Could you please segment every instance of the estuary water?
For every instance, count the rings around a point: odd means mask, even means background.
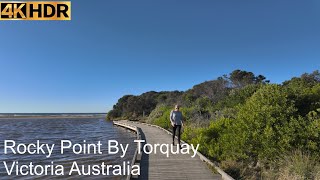
[[[124,162],[131,161],[137,144],[134,144],[135,134],[123,128],[113,126],[112,122],[106,121],[102,118],[91,117],[85,118],[41,118],[0,118],[0,179],[125,179],[125,176],[115,176],[111,174],[107,176],[103,175],[79,176],[78,173],[72,173],[72,175],[68,175],[70,168],[75,160],[81,169],[80,165],[84,165],[85,169],[90,165],[101,165],[103,161],[107,165],[122,165]],[[63,165],[65,170],[63,175],[59,176],[51,175],[51,171],[46,175],[24,176],[20,174],[16,176],[16,165],[11,175],[9,176],[5,167],[4,163],[5,161],[10,169],[13,162],[18,162],[19,166],[26,164],[27,166],[31,162],[35,165],[58,165],[56,164]],[[52,154],[47,158],[43,153],[35,154],[26,153],[22,154],[13,154],[10,150],[6,155],[4,151],[4,140],[13,140],[17,144],[22,143],[26,145],[31,144],[36,144],[38,139],[41,144],[55,144]],[[83,154],[74,154],[72,148],[61,154],[61,140],[68,140],[75,144],[97,144],[100,140],[102,154],[97,153]],[[107,150],[108,148],[108,140],[116,140],[122,144],[129,144],[127,152],[125,157],[121,158],[121,153],[109,155]],[[78,146],[75,150],[79,150]]]

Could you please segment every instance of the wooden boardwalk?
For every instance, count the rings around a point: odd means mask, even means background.
[[[170,154],[169,158],[166,157],[166,155],[159,153],[152,153],[148,155],[143,153],[140,162],[139,160],[141,170],[141,174],[137,179],[148,180],[207,180],[222,179],[220,174],[215,174],[209,169],[208,165],[201,161],[198,156],[191,158],[194,152],[190,150],[191,154]],[[155,127],[149,126],[145,124],[139,123],[135,123],[128,121],[121,121],[121,123],[132,125],[140,128],[141,139],[146,140],[146,143],[153,144],[172,144],[172,136],[160,129]]]

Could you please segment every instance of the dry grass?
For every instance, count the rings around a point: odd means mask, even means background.
[[[303,153],[302,151],[295,151],[281,157],[275,162],[271,165],[268,166],[268,168],[264,167],[255,167],[247,163],[242,162],[230,161],[223,161],[220,165],[223,170],[230,175],[236,179],[253,180],[320,180],[320,162],[319,158],[314,157],[307,153]]]
[[[304,153],[300,151],[295,151],[283,157],[279,159],[279,160],[276,164],[274,169],[269,168],[268,170],[264,170],[262,174],[263,179],[268,179],[289,180],[320,180],[320,164],[319,159],[311,156],[307,153]]]
[[[260,179],[260,168],[254,168],[247,163],[243,162],[229,161],[223,161],[220,166],[225,172],[231,176],[236,179],[242,180],[256,180]]]

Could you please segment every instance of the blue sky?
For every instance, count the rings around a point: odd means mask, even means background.
[[[107,112],[120,97],[126,94],[139,94],[152,90],[185,90],[200,82],[213,79],[236,69],[241,69],[264,75],[274,83],[280,83],[291,78],[320,68],[320,0],[284,0],[280,1],[274,0],[265,1],[247,0],[243,1],[233,0],[206,0],[196,1],[184,0],[138,1],[110,0],[105,1],[97,0],[84,1],[72,0],[72,21],[12,21],[0,22],[0,112]]]

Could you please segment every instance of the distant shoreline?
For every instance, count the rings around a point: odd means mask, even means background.
[[[103,118],[107,117],[105,115],[101,115],[97,116],[98,115],[93,116],[95,115],[89,116],[91,115],[86,116],[82,115],[75,115],[63,116],[59,115],[55,116],[51,115],[50,117],[50,115],[46,116],[36,116],[32,115],[34,116],[0,116],[0,119],[32,119],[30,118],[35,119],[43,119],[41,118],[50,119],[66,119],[83,118],[93,118],[91,119],[98,118]]]

